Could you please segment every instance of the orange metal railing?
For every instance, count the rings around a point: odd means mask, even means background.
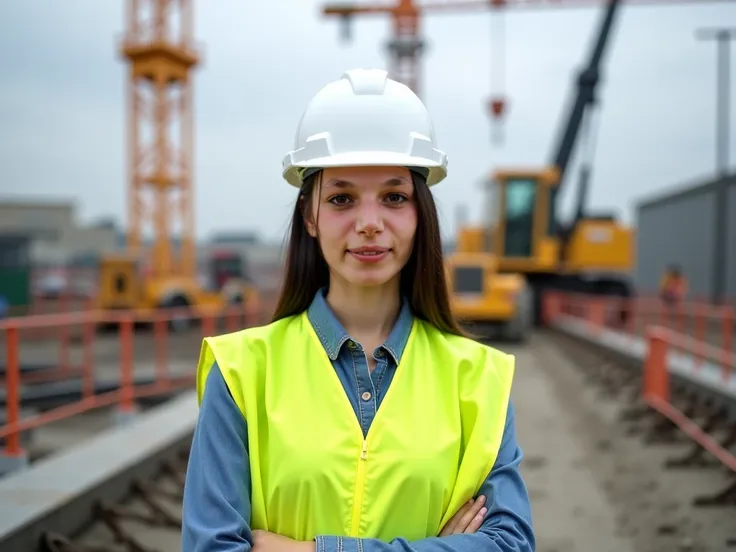
[[[697,368],[710,354],[713,347],[718,351],[713,362],[722,366],[724,378],[728,377],[731,371],[729,367],[734,351],[736,326],[734,322],[736,312],[733,306],[728,304],[716,305],[700,302],[683,303],[673,308],[666,306],[659,299],[649,297],[621,298],[570,293],[559,293],[551,292],[545,298],[545,319],[550,322],[559,314],[564,314],[586,321],[592,334],[607,329],[646,340],[646,330],[654,325],[668,329],[689,337],[693,341],[690,352]]]
[[[734,308],[729,305],[712,305],[705,303],[685,303],[674,308],[669,308],[656,299],[643,298],[623,299],[560,293],[549,293],[544,300],[544,315],[547,323],[552,323],[562,314],[583,320],[592,335],[609,330],[645,339],[646,349],[641,384],[641,396],[644,403],[670,420],[697,445],[711,454],[730,470],[736,473],[736,456],[673,404],[670,386],[670,373],[671,351],[692,359],[696,371],[706,362],[719,367],[723,383],[732,382],[736,368],[736,355],[733,351],[734,337]]]
[[[642,390],[642,400],[650,407],[669,419],[686,435],[730,470],[736,474],[736,457],[699,426],[696,422],[671,403],[670,374],[668,367],[669,351],[674,348],[686,353],[695,354],[696,341],[658,326],[652,326],[647,330],[648,352],[644,367]],[[698,353],[706,356],[708,360],[715,362],[723,358],[722,352],[716,347],[708,346],[704,347],[698,346]],[[736,360],[732,356],[728,359],[729,365],[729,378],[736,367]]]
[[[123,311],[82,311],[11,318],[0,321],[0,346],[5,348],[5,376],[0,378],[0,388],[5,390],[6,424],[0,427],[0,438],[5,440],[4,454],[11,457],[22,457],[21,433],[95,409],[116,405],[123,412],[132,412],[138,399],[165,395],[195,385],[194,367],[201,337],[213,335],[221,331],[232,331],[266,322],[264,303],[251,302],[222,310],[169,309],[145,314]],[[80,400],[67,403],[42,413],[21,418],[22,391],[24,386],[65,382],[74,379],[79,380]],[[22,369],[23,359],[33,357],[49,359],[51,366],[27,374]],[[192,331],[173,332],[171,322],[184,316],[189,320],[197,338],[192,340]],[[117,335],[104,334],[98,329],[103,325],[113,327]],[[98,384],[103,381],[113,390],[97,392]],[[38,340],[39,330],[52,338],[44,342]],[[146,325],[152,331],[136,332],[139,325]],[[150,368],[141,378],[139,364]],[[105,375],[100,373],[105,367],[109,372]]]

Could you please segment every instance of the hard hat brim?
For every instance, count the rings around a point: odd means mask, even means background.
[[[423,157],[414,156],[392,152],[348,152],[319,158],[315,158],[300,162],[292,163],[291,153],[284,160],[285,169],[282,174],[285,180],[290,184],[296,187],[302,187],[302,169],[310,168],[379,166],[421,167],[428,170],[427,185],[432,186],[443,180],[447,175],[447,168],[446,163],[433,161]],[[439,158],[446,158],[442,153]]]

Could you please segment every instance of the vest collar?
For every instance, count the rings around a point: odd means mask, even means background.
[[[326,299],[327,288],[322,288],[316,294],[307,311],[308,317],[328,356],[332,361],[336,360],[342,347],[351,337],[335,316]],[[403,297],[402,306],[398,318],[388,337],[382,346],[391,356],[396,364],[399,364],[411,331],[413,322],[413,317],[408,300]]]

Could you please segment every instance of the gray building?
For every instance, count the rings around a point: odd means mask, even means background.
[[[34,267],[52,267],[73,264],[77,258],[94,257],[117,250],[117,229],[107,221],[92,225],[83,225],[77,220],[75,205],[72,201],[42,201],[34,199],[17,199],[0,199],[0,235],[12,235],[21,234],[30,238],[30,261]]]
[[[664,271],[669,264],[678,263],[689,281],[689,297],[717,301],[736,297],[736,174],[714,180],[695,182],[679,187],[676,191],[642,200],[636,205],[636,239],[637,259],[635,276],[637,289],[644,293],[656,291]]]

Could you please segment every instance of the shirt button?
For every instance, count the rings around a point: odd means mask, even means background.
[[[367,401],[371,399],[371,393],[366,391],[367,392],[362,393],[362,395],[361,396],[364,401]]]
[[[354,341],[350,340],[348,340],[347,345],[349,349],[354,349],[357,347]]]
[[[379,349],[376,353],[376,357],[378,357],[380,358],[384,356],[384,353],[382,349]]]

